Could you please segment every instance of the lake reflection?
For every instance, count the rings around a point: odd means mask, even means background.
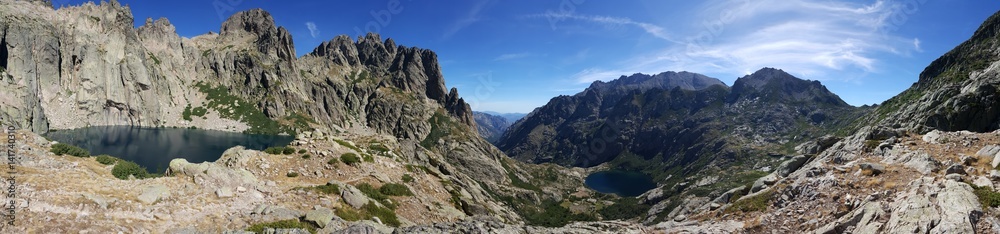
[[[89,150],[92,155],[108,154],[120,158],[135,162],[151,172],[163,173],[168,167],[171,159],[178,158],[184,158],[193,163],[217,160],[225,150],[237,145],[241,145],[249,149],[262,150],[271,146],[281,146],[286,145],[293,140],[293,136],[256,135],[210,130],[171,128],[142,128],[126,126],[99,126],[68,130],[60,130],[44,134],[48,138],[60,142],[78,146]]]

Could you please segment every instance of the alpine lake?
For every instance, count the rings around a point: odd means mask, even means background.
[[[225,150],[235,146],[242,146],[248,149],[262,150],[268,147],[286,145],[292,141],[295,136],[269,135],[259,135],[211,130],[180,128],[146,128],[127,126],[97,126],[74,129],[52,131],[43,135],[51,140],[73,145],[86,149],[93,155],[105,154],[126,160],[132,161],[154,173],[162,173],[166,171],[171,160],[177,158],[183,158],[193,163],[212,161],[219,159]]]
[[[613,193],[625,197],[631,197],[638,196],[647,191],[657,186],[650,177],[640,173],[630,172],[614,170],[604,171],[595,172],[587,176],[585,180],[586,186],[599,192],[604,193]]]

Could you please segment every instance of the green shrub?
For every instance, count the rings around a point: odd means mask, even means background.
[[[390,209],[396,209],[396,203],[391,201],[389,197],[385,194],[383,194],[380,190],[375,188],[369,184],[365,183],[358,184],[356,188],[369,197],[377,201],[386,207]]]
[[[66,154],[79,157],[86,157],[90,156],[89,151],[79,147],[63,143],[55,143],[49,151],[57,155],[64,155]]]
[[[383,153],[391,151],[388,148],[380,144],[370,144],[369,147],[372,150]]]
[[[405,174],[402,176],[402,180],[407,183],[409,183],[415,180],[410,174]]]
[[[406,186],[401,184],[393,183],[384,184],[379,190],[383,194],[393,196],[412,196],[413,194],[411,190]]]
[[[112,169],[112,173],[116,178],[125,180],[129,178],[130,175],[135,177],[137,179],[151,178],[152,176],[146,170],[146,169],[133,162],[125,160],[119,160]]]
[[[349,165],[354,165],[358,163],[360,163],[360,159],[358,158],[356,154],[352,153],[344,153],[343,155],[342,153],[340,160]]]
[[[332,158],[327,161],[328,164],[336,164],[340,161],[335,157]]]
[[[107,155],[100,155],[96,157],[96,161],[102,164],[107,165],[111,165],[118,161],[118,159],[114,157]]]
[[[374,160],[372,156],[368,154],[363,154],[363,158],[365,162],[374,162]]]
[[[182,113],[182,119],[187,120],[185,121],[190,121],[194,120],[191,118],[191,107],[189,103],[185,108]]]
[[[288,220],[283,220],[266,223],[261,223],[253,225],[246,229],[248,231],[258,233],[264,233],[265,230],[269,228],[274,229],[305,229],[312,233],[316,233],[316,227],[310,223],[302,222],[297,219],[286,219]]]
[[[974,193],[978,198],[981,204],[984,208],[991,207],[996,207],[1000,206],[1000,193],[999,193],[988,187],[980,187],[973,185]]]
[[[305,154],[300,157],[304,159],[308,159],[312,156],[309,154]]]
[[[304,149],[299,149],[297,153],[300,154],[301,154],[308,152]]]
[[[285,147],[280,147],[270,147],[265,149],[264,152],[270,154],[275,155],[280,154],[284,151]]]
[[[295,149],[291,147],[286,147],[282,150],[282,154],[289,155],[295,152]]]
[[[393,210],[381,207],[380,207],[370,202],[362,207],[363,210],[372,216],[377,217],[385,224],[393,227],[397,227],[401,224]]]
[[[285,175],[288,177],[298,177],[299,175],[299,173],[295,172],[289,172]]]
[[[765,211],[770,204],[770,201],[774,194],[774,190],[768,190],[759,194],[736,201],[726,210],[729,211],[740,211],[744,212]]]

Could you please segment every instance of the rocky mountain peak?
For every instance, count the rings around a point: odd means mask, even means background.
[[[726,86],[720,80],[695,73],[683,71],[679,72],[670,71],[652,75],[638,73],[628,76],[622,76],[615,80],[608,82],[596,81],[587,89],[606,91],[610,89],[625,90],[646,90],[654,88],[665,89],[670,89],[677,87],[687,90],[700,90],[715,85]]]
[[[229,17],[222,25],[220,32],[221,36],[227,36],[236,33],[241,33],[245,32],[257,35],[270,35],[276,33],[276,25],[270,13],[258,8],[239,12]]]
[[[765,67],[749,75],[740,78],[735,81],[730,95],[727,99],[732,102],[757,98],[763,98],[769,101],[813,102],[838,106],[848,106],[848,104],[841,99],[835,94],[831,92],[823,85],[818,81],[803,80],[792,75],[780,69],[771,68]]]

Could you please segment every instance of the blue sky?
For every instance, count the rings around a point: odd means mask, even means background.
[[[610,80],[638,72],[691,71],[717,78],[730,85],[739,77],[763,67],[779,68],[804,79],[819,80],[852,105],[880,103],[909,87],[927,64],[968,38],[985,19],[1000,9],[1000,1],[962,0],[881,0],[871,1],[808,0],[605,1],[587,0],[534,1],[524,0],[501,1],[495,0],[442,1],[414,0],[271,1],[229,0],[189,1],[119,1],[131,6],[138,25],[146,18],[168,17],[182,36],[191,37],[211,31],[217,32],[224,19],[236,11],[260,7],[272,13],[278,25],[286,27],[293,35],[297,53],[303,55],[322,42],[341,34],[355,36],[368,31],[376,31],[402,45],[432,49],[438,53],[448,87],[458,87],[461,95],[478,111],[529,112],[557,95],[570,95],[583,90],[594,80]],[[53,0],[57,4],[80,4],[75,0]]]

